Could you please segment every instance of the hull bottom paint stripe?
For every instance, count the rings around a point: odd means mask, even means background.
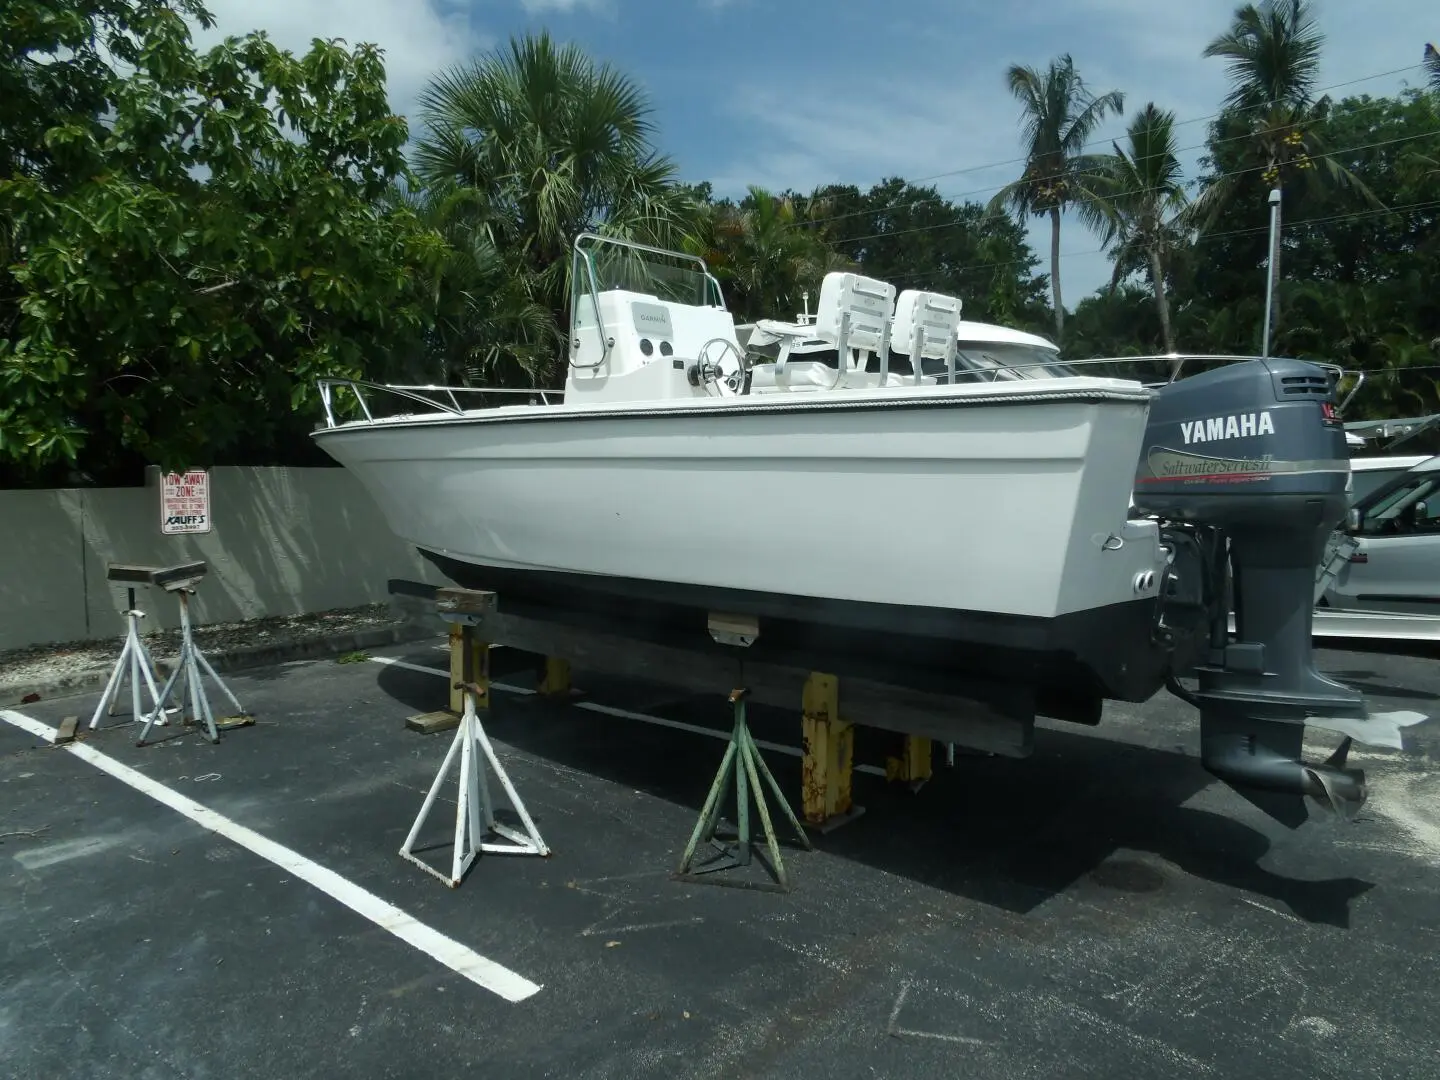
[[[503,569],[448,558],[422,548],[420,552],[443,575],[461,587],[496,591],[501,614],[563,623],[576,628],[763,663],[828,671],[935,692],[968,696],[1056,694],[1068,701],[1104,697],[1143,702],[1163,687],[1169,656],[1153,639],[1156,601],[1139,599],[1049,618],[820,599],[594,575]],[[756,615],[761,621],[760,637],[743,651],[713,643],[706,628],[706,612]]]
[[[542,987],[442,934],[338,874],[175,791],[83,743],[67,743],[60,748],[207,829],[222,836],[306,882],[393,935],[477,985],[512,1003],[528,999]],[[10,710],[0,710],[0,719],[52,743],[55,729],[29,716]]]

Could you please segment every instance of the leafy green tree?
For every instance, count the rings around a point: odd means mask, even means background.
[[[1109,289],[1103,289],[1079,301],[1068,323],[1066,357],[1073,359],[1104,357],[1153,356],[1161,351],[1163,339],[1153,295],[1137,283],[1122,280]],[[1122,365],[1093,369],[1094,374],[1150,380],[1164,378],[1168,374],[1151,363],[1137,362],[1134,366]]]
[[[649,104],[637,83],[608,65],[596,63],[574,44],[560,45],[543,33],[510,40],[507,46],[435,77],[420,97],[420,117],[426,130],[413,155],[417,172],[437,206],[453,212],[453,227],[481,232],[480,246],[503,256],[507,273],[527,277],[526,292],[550,311],[557,327],[568,324],[569,246],[578,233],[588,230],[675,247],[694,210],[690,197],[676,182],[673,162],[653,149]],[[547,375],[563,365],[563,354],[555,355]],[[473,346],[463,343],[451,347],[464,352]]]
[[[447,240],[443,259],[418,271],[428,300],[427,311],[432,319],[410,377],[428,384],[535,386],[547,377],[564,343],[537,276],[513,250],[502,249],[484,217],[489,203],[472,188],[456,188],[443,195],[432,190],[396,196]]]
[[[836,185],[819,188],[812,195],[810,215],[830,245],[869,275],[891,282],[897,289],[924,288],[960,297],[967,318],[1041,331],[1049,323],[1043,278],[1033,273],[1039,262],[1029,245],[1023,229],[1011,217],[989,214],[984,206],[974,202],[956,203],[940,195],[935,186],[914,184],[892,176],[864,191],[853,186]]]
[[[1070,54],[1052,60],[1044,72],[1029,66],[1012,65],[1006,73],[1007,88],[1022,105],[1022,141],[1026,162],[1023,175],[996,194],[990,204],[992,212],[1008,205],[1021,215],[1049,216],[1051,224],[1051,283],[1056,341],[1063,341],[1065,315],[1060,280],[1060,235],[1062,211],[1069,206],[1090,201],[1095,196],[1090,183],[1097,170],[1096,157],[1083,151],[1108,112],[1122,113],[1124,95],[1116,89],[1097,96],[1091,95],[1075,68]]]
[[[1226,60],[1230,89],[1215,127],[1221,141],[1237,145],[1242,152],[1232,168],[1210,176],[1195,204],[1195,220],[1204,228],[1214,227],[1221,208],[1240,198],[1255,206],[1257,186],[1280,192],[1282,208],[1292,185],[1305,179],[1318,180],[1321,185],[1346,189],[1375,206],[1381,205],[1365,184],[1332,153],[1319,131],[1330,106],[1329,98],[1315,98],[1324,36],[1316,21],[1310,0],[1264,0],[1236,8],[1230,27],[1207,44],[1202,55]],[[1267,252],[1270,277],[1278,295],[1272,319],[1279,319],[1280,251]]]
[[[1356,188],[1357,180],[1328,154],[1314,127],[1329,105],[1328,99],[1315,97],[1324,37],[1315,20],[1310,0],[1262,0],[1236,8],[1231,26],[1207,44],[1202,55],[1225,60],[1231,87],[1224,101],[1221,122],[1229,139],[1246,143],[1248,154],[1266,184],[1282,189],[1288,173],[1320,169],[1330,182]],[[1201,207],[1207,211],[1232,197],[1237,177],[1232,173],[1220,177],[1207,188]]]
[[[444,242],[405,209],[382,209],[381,200],[404,171],[405,124],[387,106],[383,64],[378,50],[317,41],[302,58],[279,50],[262,34],[233,37],[202,54],[192,47],[186,16],[207,27],[211,16],[194,0],[22,0],[0,9],[0,168],[0,238],[0,465],[13,483],[53,480],[71,466],[101,477],[128,463],[154,462],[168,468],[223,462],[228,453],[254,460],[310,426],[316,376],[374,374],[415,345],[426,314],[411,269],[443,256]]]
[[[694,213],[685,243],[687,249],[702,256],[727,292],[727,304],[741,319],[771,318],[788,319],[799,313],[807,289],[813,302],[826,272],[843,267],[847,261],[829,247],[821,233],[803,226],[804,215],[814,212],[815,202],[790,193],[774,193],[752,185],[738,205],[727,201],[706,204]]]
[[[1175,152],[1174,113],[1161,109],[1151,102],[1129,124],[1126,149],[1113,142],[1113,157],[1100,162],[1093,185],[1096,198],[1079,206],[1082,219],[1105,231],[1105,242],[1114,261],[1112,288],[1123,278],[1142,265],[1148,274],[1155,301],[1165,352],[1175,352],[1175,342],[1166,291],[1166,270],[1171,251],[1183,236],[1179,219],[1186,209],[1183,172]]]

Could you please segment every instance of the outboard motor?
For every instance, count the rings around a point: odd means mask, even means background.
[[[1349,737],[1325,764],[1307,764],[1301,760],[1306,717],[1364,716],[1363,695],[1317,672],[1312,647],[1314,573],[1327,538],[1346,514],[1349,458],[1343,426],[1335,412],[1334,389],[1325,368],[1286,358],[1242,362],[1168,384],[1154,398],[1135,486],[1135,508],[1202,536],[1219,556],[1209,571],[1224,580],[1226,546],[1236,623],[1235,641],[1230,639],[1224,602],[1213,607],[1209,650],[1194,669],[1199,689],[1188,691],[1172,676],[1170,689],[1200,709],[1203,765],[1265,811],[1292,827],[1306,819],[1305,795],[1350,820],[1366,798],[1363,771],[1346,767]]]

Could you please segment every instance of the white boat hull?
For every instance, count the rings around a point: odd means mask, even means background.
[[[1131,384],[1081,379],[1043,391],[956,392],[943,387],[845,395],[844,400],[729,399],[688,407],[519,407],[450,418],[344,425],[318,433],[321,447],[356,474],[377,501],[395,532],[418,547],[457,562],[511,570],[606,576],[779,595],[1048,618],[1144,597],[1134,580],[1161,559],[1156,532],[1149,522],[1127,522],[1130,487],[1146,424],[1147,395]]]

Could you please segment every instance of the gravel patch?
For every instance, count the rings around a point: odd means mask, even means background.
[[[371,630],[401,629],[407,622],[385,602],[363,606],[312,613],[196,626],[191,630],[198,647],[208,655],[217,655],[240,649],[289,645]],[[0,687],[69,683],[90,676],[105,676],[114,667],[124,640],[118,635],[113,639],[33,646],[0,652]],[[179,628],[145,632],[141,636],[154,661],[161,664],[178,656],[180,644]]]

